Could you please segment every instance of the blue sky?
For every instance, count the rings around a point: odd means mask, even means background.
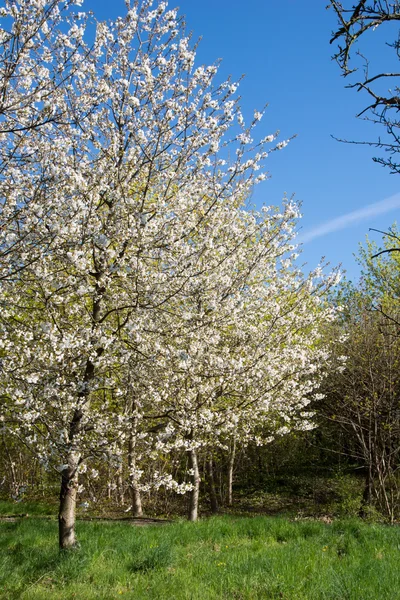
[[[282,139],[298,134],[287,148],[270,156],[268,166],[271,178],[259,186],[253,195],[255,204],[278,204],[285,193],[302,201],[302,221],[303,257],[311,269],[324,256],[333,266],[341,263],[350,278],[356,278],[359,270],[353,256],[370,227],[386,230],[398,216],[400,208],[400,180],[386,169],[372,162],[372,156],[378,152],[370,147],[339,143],[331,137],[364,140],[377,138],[379,127],[354,118],[365,105],[366,98],[347,88],[338,67],[331,59],[334,49],[328,42],[336,23],[334,12],[325,8],[328,0],[200,0],[182,0],[169,3],[170,8],[179,5],[181,13],[186,15],[187,30],[193,32],[194,39],[202,36],[197,56],[199,63],[212,63],[219,58],[223,59],[220,71],[221,80],[230,74],[235,78],[246,75],[240,86],[244,114],[251,117],[254,109],[261,109],[266,102],[269,106],[259,129],[260,138],[279,129]],[[84,8],[93,10],[99,19],[112,18],[125,12],[124,0],[85,0]],[[391,56],[384,44],[386,32],[382,30],[371,35],[363,49],[378,67],[380,62],[387,64]],[[380,242],[379,234],[373,234],[373,238]],[[378,207],[365,208],[379,202]]]

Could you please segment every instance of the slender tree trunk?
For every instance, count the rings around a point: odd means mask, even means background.
[[[111,488],[112,482],[110,480],[110,468],[108,471],[108,480],[107,495],[109,502],[111,499]]]
[[[90,385],[95,375],[95,364],[89,357],[86,362],[82,389],[78,394],[79,403],[75,410],[69,426],[69,442],[71,449],[68,454],[66,467],[62,472],[59,513],[59,549],[71,549],[77,546],[75,531],[76,515],[76,501],[78,485],[78,467],[81,456],[77,450],[75,440],[82,432],[82,423],[84,412],[88,410],[90,402]],[[100,267],[96,267],[95,276],[95,292],[92,309],[92,333],[100,319],[101,304],[105,289],[101,281],[105,260],[104,255],[98,260]],[[97,347],[96,354],[98,358],[103,354],[105,348]]]
[[[128,447],[128,456],[129,478],[129,489],[131,498],[132,512],[133,517],[142,517],[143,514],[140,491],[137,484],[136,469],[136,454],[135,450],[136,434],[136,417],[134,416],[132,420],[132,426],[129,438]]]
[[[234,466],[236,451],[236,431],[233,436],[230,455],[229,458],[228,468],[227,495],[227,503],[230,507],[233,503],[232,495],[233,475]]]
[[[189,468],[193,471],[192,478],[193,489],[190,493],[189,500],[189,506],[188,517],[189,521],[197,521],[198,517],[198,505],[199,501],[200,481],[200,477],[197,456],[196,449],[192,449],[188,451],[189,459]]]
[[[122,465],[121,465],[118,470],[117,477],[117,495],[119,504],[122,506],[125,504],[124,485],[123,480],[123,470]]]
[[[214,477],[213,462],[211,455],[207,460],[206,464],[208,479],[210,502],[211,511],[213,514],[217,513],[219,509]]]
[[[371,467],[372,466],[368,465],[367,470],[364,489],[362,497],[361,504],[359,511],[359,517],[366,517],[366,507],[371,504],[372,494],[372,480]]]
[[[62,472],[59,513],[58,519],[59,523],[59,547],[64,550],[76,548],[77,544],[75,532],[76,514],[76,500],[78,484],[78,477],[77,470],[79,463],[79,454],[75,452],[71,452],[68,458],[68,466]]]
[[[263,484],[264,470],[263,462],[262,457],[260,452],[258,455],[258,481],[261,488],[262,482]]]
[[[15,469],[15,464],[13,460],[7,445],[5,436],[3,433],[3,442],[5,450],[7,455],[8,461],[8,465],[10,469],[11,477],[10,485],[9,487],[11,494],[15,496],[15,499],[17,499],[19,495],[19,486],[17,477]]]

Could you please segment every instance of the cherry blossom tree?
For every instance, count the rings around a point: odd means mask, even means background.
[[[214,448],[227,448],[227,439],[234,438],[234,444],[266,443],[276,434],[281,435],[297,427],[307,427],[305,409],[320,381],[320,367],[328,358],[320,339],[321,324],[335,316],[331,309],[321,304],[321,298],[334,279],[318,279],[318,271],[305,278],[295,267],[292,240],[297,207],[289,202],[282,214],[266,210],[264,214],[236,213],[237,222],[218,234],[224,252],[229,250],[230,260],[221,262],[218,258],[218,247],[214,246],[207,263],[217,260],[218,268],[214,274],[205,271],[192,281],[190,296],[185,296],[183,303],[174,301],[165,316],[163,325],[158,322],[154,331],[175,333],[156,342],[157,353],[146,377],[147,387],[145,398],[151,397],[153,406],[144,409],[144,420],[151,419],[155,423],[153,439],[153,457],[179,451],[187,453],[192,488],[189,506],[189,519],[197,519],[200,475],[198,455]],[[164,479],[165,484],[183,490],[168,472]]]
[[[19,55],[15,75],[8,77],[9,62],[3,61],[2,70],[8,109],[3,111],[1,140],[4,165],[1,182],[3,284],[0,291],[2,372],[1,382],[2,420],[7,428],[38,454],[43,464],[61,471],[59,526],[61,549],[75,546],[75,509],[79,470],[94,456],[110,460],[118,458],[122,400],[131,393],[128,374],[132,364],[158,360],[153,333],[167,311],[184,304],[202,273],[207,275],[210,288],[220,263],[232,263],[222,235],[218,252],[214,249],[222,228],[229,229],[233,214],[238,215],[254,184],[266,176],[260,168],[267,155],[264,146],[275,142],[275,133],[258,143],[253,142],[253,128],[263,115],[256,111],[250,125],[246,126],[235,95],[237,84],[231,81],[215,84],[217,66],[198,66],[181,18],[163,2],[127,3],[126,15],[112,23],[88,22],[84,15],[69,13],[71,2],[7,2],[4,9],[3,49],[19,38],[25,50]],[[223,287],[230,296],[247,277],[239,272],[238,264]],[[271,149],[280,149],[288,142],[282,141]]]

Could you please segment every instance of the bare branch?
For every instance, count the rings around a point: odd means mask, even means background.
[[[364,0],[346,9],[341,2],[333,0],[328,7],[332,7],[335,11],[339,27],[332,34],[330,43],[338,42],[337,50],[332,57],[338,64],[344,77],[347,77],[358,70],[358,66],[352,66],[351,52],[362,38],[371,31],[387,23],[400,21],[400,4],[399,0],[392,2],[377,0],[368,1]],[[383,148],[391,153],[397,152],[399,123],[397,117],[400,107],[400,97],[398,96],[400,73],[396,72],[388,72],[383,68],[381,72],[369,75],[369,61],[357,50],[358,55],[364,59],[364,79],[351,83],[347,87],[365,92],[373,101],[368,103],[356,116],[382,125],[388,137],[393,139],[393,145],[386,143],[382,144],[380,140],[376,142],[365,142],[366,145]],[[375,162],[389,167],[392,173],[397,173],[400,169],[398,164],[391,158],[381,157],[374,157]],[[394,82],[393,91],[389,90],[384,94],[374,87],[378,83],[389,79]],[[395,51],[399,60],[399,38],[389,44]]]

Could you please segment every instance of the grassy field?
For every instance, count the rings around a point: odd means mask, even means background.
[[[53,520],[32,517],[0,522],[0,598],[9,600],[17,598],[43,600],[49,599],[108,600],[123,598],[153,600],[264,599],[329,600],[400,600],[400,531],[398,527],[367,524],[356,521],[337,521],[328,525],[314,521],[292,522],[284,518],[250,517],[213,517],[194,524],[183,522],[159,526],[135,527],[126,522],[82,522],[77,525],[81,548],[74,553],[59,553],[57,549],[57,523]]]

